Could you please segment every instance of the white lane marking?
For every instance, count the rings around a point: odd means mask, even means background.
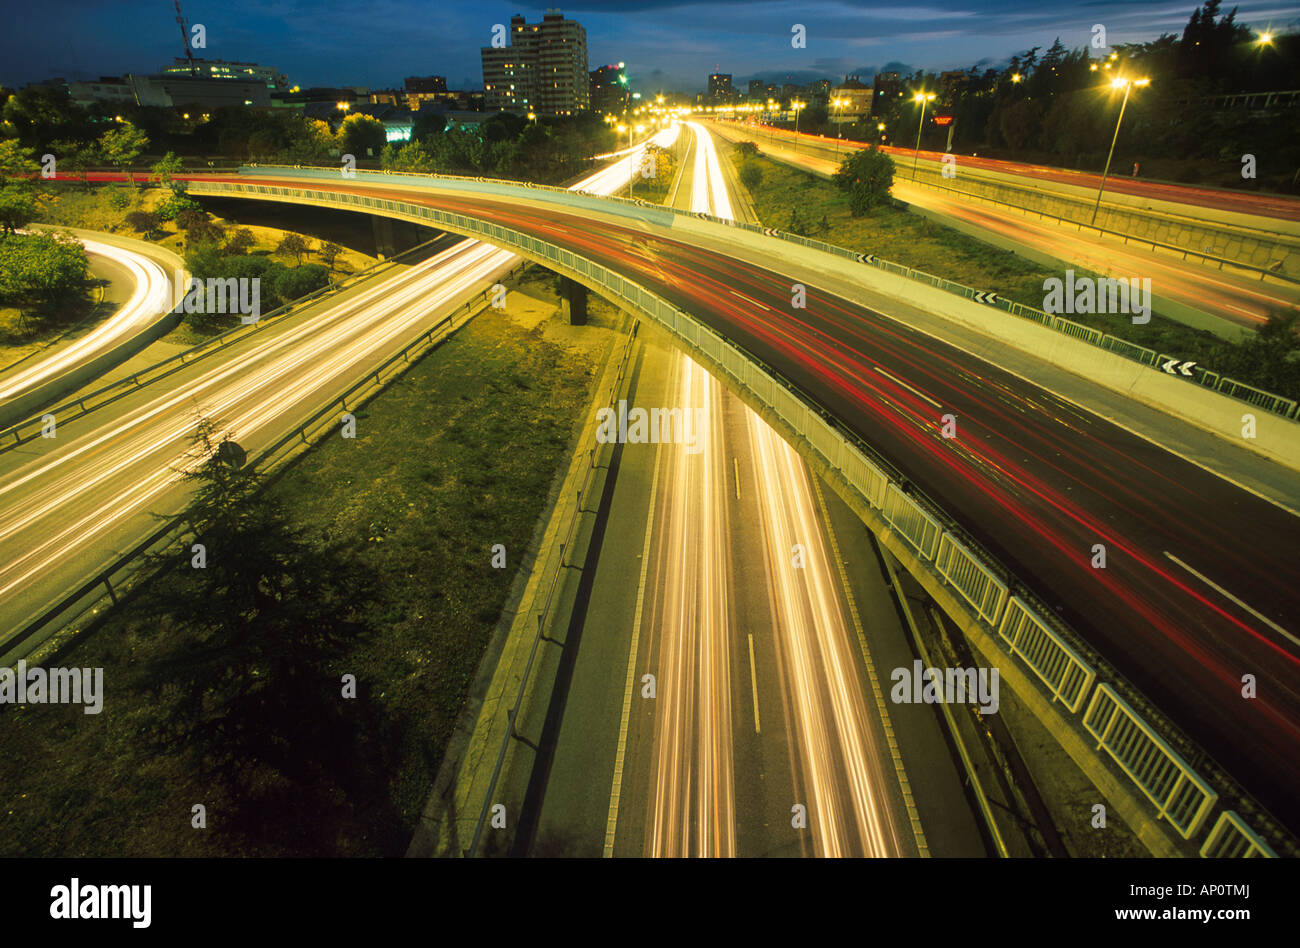
[[[754,306],[761,308],[770,312],[773,311],[772,308],[743,294],[733,290],[728,290],[731,294],[745,301]]]
[[[639,636],[655,511],[655,507],[662,449],[662,440],[656,449],[649,504],[646,531],[643,546],[642,559],[625,687],[625,691],[614,770],[603,857],[612,858],[616,828],[631,706],[635,683],[635,671],[639,645]]]
[[[1196,577],[1216,591],[1289,640],[1294,644],[1300,645],[1300,639],[1293,635],[1271,620],[1190,566],[1168,551],[1164,551],[1164,555],[1173,562]]]
[[[941,403],[931,398],[911,385],[898,378],[882,368],[876,365],[875,370],[929,403],[938,408],[942,407]]]
[[[733,466],[735,474],[735,487],[736,499],[740,501],[740,481],[738,467],[738,459],[733,455]]]
[[[756,734],[761,734],[756,677],[756,672],[754,656],[753,639],[752,632],[748,636],[748,641],[754,713],[754,724]]]

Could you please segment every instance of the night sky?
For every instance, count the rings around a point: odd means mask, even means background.
[[[866,78],[882,69],[944,69],[1000,65],[1012,54],[1036,45],[1047,49],[1058,35],[1068,48],[1088,44],[1093,23],[1105,24],[1109,45],[1153,39],[1163,32],[1180,33],[1196,4],[1193,0],[1134,0],[1067,3],[1044,0],[920,0],[916,3],[851,0],[746,0],[601,2],[581,0],[559,8],[587,28],[590,67],[624,60],[634,89],[699,92],[714,69],[734,74],[737,85],[752,77],[799,83],[857,73]],[[478,47],[490,44],[492,25],[521,12],[531,21],[540,19],[544,7],[473,0],[181,0],[186,18],[207,28],[207,49],[195,55],[274,65],[298,85],[399,87],[406,75],[444,74],[452,88],[482,87]],[[44,4],[5,0],[0,48],[0,84],[17,86],[58,75],[70,80],[155,71],[184,51],[170,0],[56,0]],[[1238,4],[1238,23],[1275,31],[1300,25],[1298,6],[1275,0],[1251,0]],[[807,49],[791,48],[791,26],[798,22],[807,28]]]

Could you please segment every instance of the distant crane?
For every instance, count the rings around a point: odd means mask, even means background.
[[[173,0],[174,6],[177,14],[175,19],[181,30],[182,34],[186,57],[190,67],[190,72],[192,76],[197,75],[197,69],[190,45],[189,36],[189,27],[183,15],[179,0]]]

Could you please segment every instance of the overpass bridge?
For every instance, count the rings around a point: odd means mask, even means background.
[[[249,169],[236,180],[195,179],[191,194],[310,204],[417,223],[484,240],[538,262],[662,326],[786,436],[914,574],[986,656],[1010,656],[1032,705],[1075,758],[1105,756],[1114,772],[1114,791],[1149,808],[1124,814],[1158,850],[1287,850],[1300,778],[1300,643],[1284,625],[1300,612],[1295,572],[1268,557],[1288,550],[1297,498],[1294,404],[1259,409],[1260,451],[1272,460],[1270,483],[1234,483],[1039,386],[1006,353],[1008,341],[1046,356],[1044,386],[1088,345],[1053,328],[996,314],[1001,345],[951,344],[955,325],[990,326],[990,307],[822,249],[637,202],[488,180],[362,173],[350,181],[332,169]],[[1245,404],[1095,348],[1086,364],[1112,392],[1182,415],[1228,440]],[[1239,697],[1246,673],[1259,680],[1259,699]],[[935,309],[957,321],[940,327],[927,314]],[[1097,546],[1106,548],[1106,568],[1094,567]]]

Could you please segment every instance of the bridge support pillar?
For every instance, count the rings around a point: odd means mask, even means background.
[[[561,295],[563,312],[570,325],[587,325],[587,312],[588,292],[585,286],[561,274]]]

